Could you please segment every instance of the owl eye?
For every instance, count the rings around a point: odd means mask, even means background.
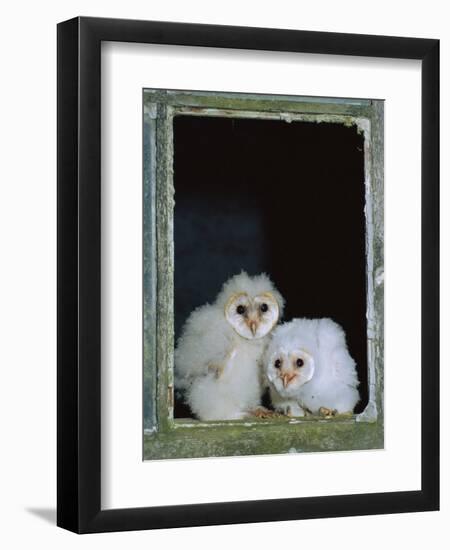
[[[274,363],[275,368],[279,369],[280,367],[281,369],[281,361],[280,359],[276,359]]]
[[[265,313],[266,312],[268,311],[268,305],[266,303],[262,303],[264,304],[261,304],[260,308],[261,312]]]
[[[304,363],[303,359],[299,359],[301,358],[297,359],[296,363],[297,367],[301,367],[305,364]]]
[[[237,313],[241,315],[243,315],[244,314],[246,310],[245,306],[242,305],[238,305],[236,309]]]

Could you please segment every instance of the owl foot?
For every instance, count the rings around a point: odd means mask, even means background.
[[[261,406],[249,411],[249,415],[259,418],[263,419],[276,417],[281,416],[277,412],[270,410],[264,407]]]
[[[332,409],[325,407],[320,407],[319,410],[319,415],[324,417],[327,418],[331,418],[337,415],[337,411],[336,409]]]

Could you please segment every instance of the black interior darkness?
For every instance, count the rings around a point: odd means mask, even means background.
[[[300,317],[330,317],[344,327],[350,352],[358,366],[361,400],[355,412],[363,410],[368,401],[367,378],[365,219],[364,208],[365,201],[363,137],[355,128],[333,123],[297,122],[180,115],[174,118],[174,173],[175,195],[174,233],[175,245],[175,338],[179,336],[184,322],[194,308],[214,300],[226,280],[243,269],[252,275],[266,271],[286,300],[284,320]],[[174,415],[179,418],[192,416],[187,406],[176,397]]]

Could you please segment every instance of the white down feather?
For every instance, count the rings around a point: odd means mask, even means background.
[[[229,297],[240,292],[244,292],[254,296],[264,292],[271,292],[278,302],[281,316],[284,301],[267,276],[263,275],[252,277],[243,272],[225,283],[214,304],[201,306],[191,313],[184,326],[175,351],[175,388],[182,391],[184,398],[197,418],[204,420],[238,419],[247,415],[249,411],[260,405],[263,388],[262,379],[262,357],[268,336],[250,340],[240,337],[224,316],[224,307]],[[210,368],[211,364],[227,364],[219,378]]]
[[[279,326],[273,331],[271,339],[265,355],[265,373],[270,383],[271,398],[275,408],[282,410],[293,402],[315,414],[323,407],[334,409],[339,413],[351,412],[359,401],[358,382],[355,362],[350,355],[346,343],[345,333],[339,325],[330,319],[297,319]],[[278,373],[273,364],[273,360],[282,349],[285,354],[294,349],[302,349],[312,356],[314,363],[314,372],[312,378],[304,384],[297,386],[293,384],[284,388],[278,377]]]

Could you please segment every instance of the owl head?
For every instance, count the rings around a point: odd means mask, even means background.
[[[225,283],[217,299],[216,304],[221,307],[228,322],[237,334],[248,340],[258,339],[267,335],[277,323],[282,314],[284,304],[284,300],[265,273],[252,277],[243,271],[239,274],[234,276]]]
[[[316,368],[312,350],[314,346],[308,346],[308,341],[304,339],[300,342],[295,333],[295,327],[290,322],[277,328],[267,349],[264,362],[264,372],[269,382],[278,392],[282,396],[288,397],[296,395],[300,387],[310,381],[314,374]]]

